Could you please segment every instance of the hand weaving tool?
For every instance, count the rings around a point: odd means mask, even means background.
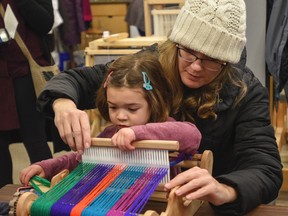
[[[170,141],[150,140],[134,142],[133,144],[137,149],[132,152],[124,152],[112,146],[110,139],[95,138],[92,142],[93,147],[84,152],[82,163],[66,177],[47,192],[38,198],[34,195],[28,194],[20,197],[16,208],[16,212],[21,212],[20,216],[25,215],[77,215],[138,215],[142,210],[148,199],[160,182],[164,183],[169,180],[169,151],[173,151],[178,150],[179,146],[177,141]],[[160,215],[193,215],[203,202],[196,200],[191,203],[184,202],[182,198],[176,197],[173,190],[169,196],[167,210]],[[212,153],[207,151],[202,154],[194,155],[196,160],[187,162],[180,162],[185,166],[201,165],[199,166],[211,170],[212,166]],[[154,200],[158,200],[159,196],[161,201],[166,200],[166,194],[163,190],[157,192]],[[146,211],[145,216],[149,216],[158,215],[154,210]],[[176,212],[183,212],[180,214],[173,214]],[[201,162],[197,162],[200,158]]]

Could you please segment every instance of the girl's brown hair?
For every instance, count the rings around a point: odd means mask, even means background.
[[[110,121],[107,101],[106,88],[113,87],[119,88],[123,87],[130,88],[143,88],[145,93],[146,93],[146,99],[150,107],[151,113],[149,122],[162,122],[167,121],[170,112],[171,96],[170,94],[171,90],[170,86],[165,76],[157,55],[155,52],[143,51],[137,53],[133,55],[127,55],[120,57],[113,62],[109,66],[109,71],[104,78],[102,86],[97,92],[96,105],[100,113],[105,120]],[[145,72],[150,81],[150,83],[153,89],[147,90],[143,87],[144,81],[142,72]]]
[[[233,106],[237,106],[246,94],[247,90],[247,86],[243,81],[239,79],[233,68],[228,64],[224,67],[218,77],[213,81],[207,85],[202,87],[198,89],[192,89],[185,87],[181,80],[179,73],[178,64],[178,60],[176,43],[168,40],[159,46],[159,60],[161,64],[172,89],[172,97],[173,99],[171,107],[171,113],[170,115],[178,120],[184,120],[194,122],[193,116],[197,116],[203,119],[212,118],[216,119],[217,115],[214,110],[215,105],[219,102],[219,95],[222,88],[225,83],[228,83],[232,85],[236,86],[240,89],[238,96],[234,101]]]

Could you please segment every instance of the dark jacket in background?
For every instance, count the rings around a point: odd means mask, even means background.
[[[144,7],[143,0],[131,0],[128,2],[130,2],[128,7],[127,12],[125,19],[125,20],[129,25],[133,25],[143,32],[145,32],[144,15]]]
[[[80,44],[81,44],[81,32],[85,30],[85,25],[82,10],[82,0],[60,0],[59,3],[59,11],[63,19],[63,24],[61,24],[59,28],[60,28],[61,38],[64,45],[69,46]]]
[[[267,2],[267,21],[268,19],[267,28],[265,50],[265,57],[268,71],[273,77],[275,87],[275,92],[274,99],[278,102],[280,93],[284,87],[287,99],[288,99],[288,42],[288,0],[271,0]]]

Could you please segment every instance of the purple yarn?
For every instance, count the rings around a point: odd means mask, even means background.
[[[80,179],[78,183],[72,188],[54,204],[51,208],[50,216],[70,216],[70,213],[74,206],[79,202],[102,180],[113,167],[114,166],[110,165],[97,164],[94,168],[81,179]]]
[[[135,215],[139,214],[149,199],[151,195],[157,187],[158,185],[168,172],[168,169],[158,168],[147,168],[143,174],[135,183],[125,194],[111,209],[107,214],[107,216],[133,215]]]

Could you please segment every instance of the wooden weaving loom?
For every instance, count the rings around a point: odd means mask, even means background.
[[[92,159],[97,165],[97,160],[104,160],[109,163],[107,156],[104,152],[108,151],[109,155],[114,158],[115,152],[119,153],[121,157],[115,156],[115,158],[120,159],[120,164],[128,161],[133,164],[138,161],[145,162],[145,159],[150,164],[152,160],[156,164],[151,166],[161,166],[163,159],[176,156],[178,152],[170,153],[179,149],[179,143],[176,141],[154,140],[146,140],[134,142],[133,144],[136,148],[136,150],[132,152],[122,152],[111,144],[111,139],[103,138],[92,138],[92,147],[87,152],[85,151],[82,158],[84,163],[90,163]],[[48,198],[55,191],[65,190],[65,188],[61,188],[61,184],[67,180],[72,175],[73,171],[68,175],[67,171],[64,171],[55,176],[51,181],[51,188],[39,197],[34,192],[26,192],[13,200],[13,203],[10,202],[11,209],[9,214],[12,215],[22,216],[35,215],[39,216],[39,213],[35,214],[35,210],[32,209],[41,198],[45,203],[49,202]],[[171,191],[167,201],[167,192],[164,193],[162,181],[149,199],[152,200],[162,202],[167,202],[166,212],[160,212],[160,216],[174,216],[178,215],[185,216],[190,216],[195,214],[202,204],[204,202],[199,200],[187,201],[181,197],[177,197],[174,192],[175,188]],[[212,172],[213,156],[211,151],[204,151],[203,154],[196,154],[189,160],[182,161],[176,165],[187,168],[189,168],[196,166],[207,169],[210,173]],[[158,211],[151,209],[153,210],[147,210],[142,214],[138,214],[136,215],[153,216],[159,216]],[[151,155],[151,151],[156,151],[155,156]],[[51,214],[52,215],[67,215],[61,213]],[[140,155],[139,151],[145,152],[144,154]],[[42,214],[40,215],[50,215],[50,210],[48,214]],[[109,215],[121,215],[119,214],[106,214]],[[125,154],[130,154],[126,158]],[[164,151],[164,157],[161,156]],[[103,153],[98,157],[99,153]],[[97,157],[95,161],[93,157]],[[69,214],[72,215],[79,215],[77,214]],[[157,151],[161,152],[159,155]],[[168,167],[169,165],[169,158],[168,160]],[[167,158],[165,155],[167,152]],[[96,212],[94,208],[94,214]]]

